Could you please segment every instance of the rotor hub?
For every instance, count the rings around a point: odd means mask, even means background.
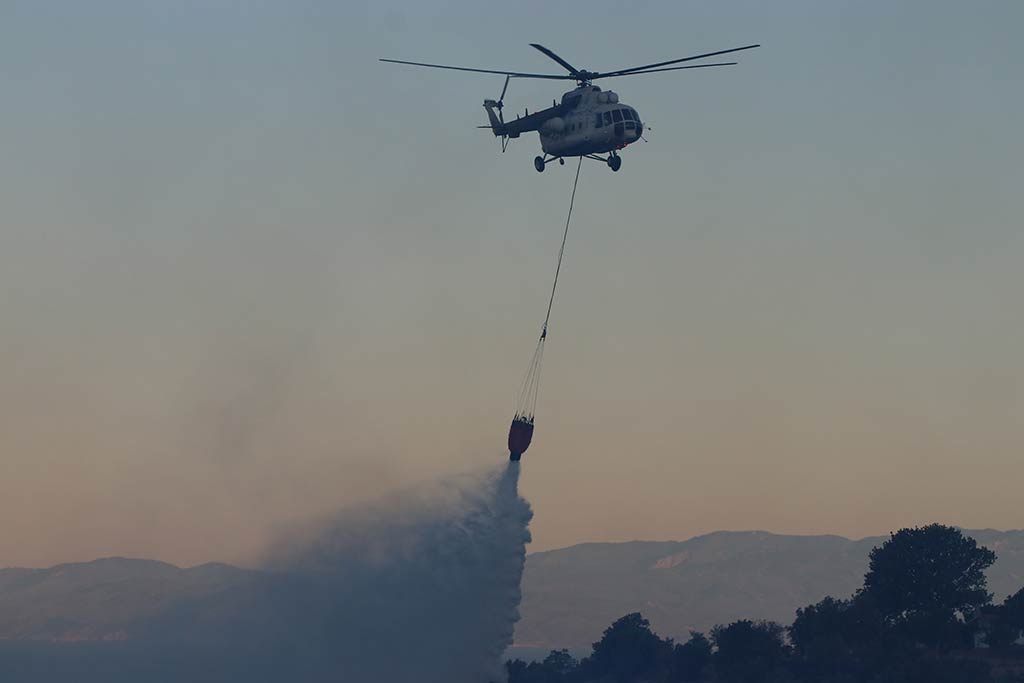
[[[577,83],[581,86],[585,86],[590,85],[593,78],[599,75],[597,72],[592,72],[585,70],[580,70],[576,72],[576,77]]]

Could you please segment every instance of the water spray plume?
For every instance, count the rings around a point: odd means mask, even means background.
[[[519,463],[508,463],[501,468],[443,483],[434,495],[408,497],[332,520],[310,535],[279,549],[272,566],[300,586],[316,586],[314,594],[331,602],[317,607],[317,622],[330,625],[331,659],[340,680],[373,682],[414,680],[430,683],[482,683],[503,680],[502,656],[512,641],[514,627],[519,618],[520,584],[529,537],[530,506],[518,493]]]

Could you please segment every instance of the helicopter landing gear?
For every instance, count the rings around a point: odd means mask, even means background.
[[[535,157],[534,164],[535,169],[539,172],[543,172],[547,163],[557,159],[560,165],[564,165],[565,163],[564,158],[544,155]]]
[[[622,164],[622,159],[617,153],[613,151],[606,157],[602,157],[595,154],[590,154],[584,155],[586,158],[605,163],[613,172],[618,172]]]

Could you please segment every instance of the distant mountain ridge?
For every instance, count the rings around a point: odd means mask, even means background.
[[[812,536],[781,535],[762,531],[714,532],[679,542],[636,541],[620,543],[589,543],[528,555],[523,581],[522,617],[516,628],[515,646],[526,648],[587,648],[615,618],[640,610],[659,634],[685,640],[690,630],[708,631],[713,625],[743,618],[770,619],[789,624],[797,608],[816,602],[827,595],[846,598],[861,586],[871,549],[889,538],[880,536],[854,540],[832,535]],[[988,572],[989,588],[999,601],[1024,586],[1024,531],[999,531],[989,529],[963,531],[997,553],[998,559]]]
[[[789,624],[796,610],[829,595],[846,598],[861,585],[871,548],[885,541],[886,536],[852,540],[837,536],[797,536],[751,531],[717,532],[677,542],[637,541],[618,543],[589,543],[528,555],[523,582],[522,618],[515,631],[517,648],[587,648],[615,618],[640,610],[660,635],[686,638],[690,629],[706,631],[715,624],[743,618],[772,619]],[[155,636],[184,628],[198,633],[202,627],[233,623],[243,629],[247,601],[265,592],[267,573],[214,563],[185,568],[147,559],[106,558],[89,562],[64,564],[44,569],[0,568],[0,640],[116,641]],[[966,530],[967,534],[997,553],[998,560],[988,573],[989,586],[998,601],[1024,586],[1024,531]]]
[[[165,615],[179,606],[224,597],[250,581],[251,572],[224,564],[211,563],[185,569],[161,561],[112,557],[81,563],[67,563],[43,569],[0,569],[0,639],[80,641],[127,640],[144,634]]]

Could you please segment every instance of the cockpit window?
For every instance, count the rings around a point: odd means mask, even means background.
[[[623,122],[622,110],[617,109],[612,112],[612,115],[615,122]]]
[[[624,109],[623,112],[624,118],[629,121],[635,120],[632,111],[628,109]]]
[[[604,121],[605,125],[611,125],[612,123],[612,115],[610,111],[605,111],[603,114]]]
[[[600,112],[595,113],[595,119],[594,126],[600,128],[598,127],[602,127],[602,116]]]

